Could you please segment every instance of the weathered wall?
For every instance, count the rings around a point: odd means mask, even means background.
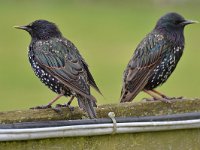
[[[48,139],[38,140],[22,141],[8,142],[0,142],[0,150],[13,150],[11,149],[18,150],[47,149],[49,150],[53,149],[64,150],[97,150],[101,149],[106,150],[145,150],[161,150],[170,149],[179,150],[199,149],[200,145],[200,129],[188,129],[186,130],[178,130],[159,132],[134,133],[132,134],[120,134],[99,136],[85,137],[61,138]],[[107,117],[108,112],[113,111],[117,117],[122,116],[126,117],[131,116],[145,116],[160,115],[180,113],[189,112],[195,112],[200,111],[200,99],[189,99],[185,100],[175,100],[169,104],[161,102],[146,102],[132,103],[118,104],[102,105],[97,108],[97,113],[99,118],[103,118]],[[50,109],[44,110],[25,110],[5,112],[0,112],[0,123],[8,123],[28,121],[45,120],[79,119],[85,118],[85,114],[77,108],[71,113],[66,107],[60,113],[56,113],[56,112]]]
[[[200,129],[192,129],[190,130],[181,130],[161,132],[154,132],[140,133],[128,134],[106,135],[102,136],[84,137],[64,138],[50,139],[38,140],[11,142],[4,142],[0,143],[0,149],[3,150],[199,150],[200,144]]]

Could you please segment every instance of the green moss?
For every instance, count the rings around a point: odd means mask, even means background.
[[[4,142],[0,142],[0,149],[8,150],[13,149],[17,150],[48,149],[83,150],[97,150],[101,149],[118,150],[126,149],[127,150],[131,149],[137,150],[146,149],[150,150],[161,149],[179,149],[183,150],[192,149],[198,149],[200,144],[200,129],[188,129],[186,130],[179,130],[156,132],[137,133],[129,134],[120,134],[108,135],[85,137],[75,137],[57,138],[36,140]],[[168,104],[161,102],[144,102],[134,103],[114,104],[102,105],[97,108],[97,113],[99,118],[103,118],[107,117],[108,112],[115,112],[116,116],[126,117],[131,116],[150,116],[155,115],[174,114],[179,113],[200,111],[200,99],[188,99],[186,100],[173,100],[173,103]],[[28,121],[51,120],[74,119],[80,119],[85,118],[85,113],[77,108],[71,113],[67,108],[61,110],[61,112],[57,113],[53,110],[49,109],[43,110],[27,110],[4,112],[0,112],[0,123],[8,123]]]
[[[164,103],[159,101],[155,102],[136,102],[132,103],[114,104],[102,105],[97,108],[97,112],[98,118],[107,118],[109,112],[114,112],[117,118],[118,117],[140,116],[152,116],[159,115],[172,114],[190,112],[200,111],[200,99],[188,99],[186,100],[173,100],[172,103]],[[53,120],[71,120],[82,119],[86,118],[87,120],[86,114],[78,108],[76,107],[74,111],[71,111],[67,108],[62,108],[60,112],[55,112],[55,111],[51,109],[37,110],[20,110],[14,111],[0,112],[0,123],[8,123],[23,122],[32,121]]]

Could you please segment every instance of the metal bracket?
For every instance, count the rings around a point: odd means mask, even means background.
[[[113,112],[109,112],[108,115],[109,119],[110,117],[113,123],[113,130],[112,134],[115,134],[117,130],[117,122],[115,118],[115,113]]]

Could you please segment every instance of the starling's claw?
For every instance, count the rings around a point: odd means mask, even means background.
[[[161,99],[157,99],[159,100],[166,103],[171,103],[173,102],[169,100],[171,99],[162,98]]]
[[[162,98],[169,100],[171,100],[175,98],[176,97],[170,97],[163,95],[162,94]]]
[[[178,97],[175,98],[177,99],[184,99],[184,97],[182,96]]]
[[[64,108],[68,106],[65,104],[56,104],[55,108]]]
[[[167,103],[171,103],[171,101],[169,99],[163,98],[158,99],[153,97],[154,98],[143,98],[142,101],[161,101]]]
[[[71,110],[69,111],[74,111],[74,107],[69,105],[67,107]]]
[[[74,111],[74,107],[69,105],[68,103],[66,104],[57,104],[55,108],[65,108],[67,107],[71,110],[69,111]]]
[[[55,112],[60,113],[61,111],[61,109],[59,108],[53,107],[55,108],[52,108]]]
[[[165,96],[162,98],[169,100],[180,100],[184,98],[183,96],[177,97],[171,97]]]
[[[141,100],[145,102],[150,101],[155,101],[157,99],[153,98],[144,98]]]
[[[50,105],[43,105],[41,106],[32,107],[29,109],[43,109],[52,108],[52,106]]]

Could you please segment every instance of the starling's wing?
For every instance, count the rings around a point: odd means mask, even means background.
[[[153,34],[149,34],[138,46],[135,52],[134,53],[133,57],[129,62],[127,67],[124,73],[123,83],[123,87],[122,88],[120,102],[129,102],[133,100],[137,95],[143,89],[147,83],[149,78],[151,77],[152,73],[155,68],[161,61],[161,57],[165,50],[165,45],[163,40],[164,39],[155,37]]]
[[[66,42],[62,40],[53,40],[49,42],[45,44],[45,43],[36,47],[34,53],[35,58],[40,66],[47,72],[53,76],[73,91],[80,95],[90,99],[94,99],[90,94],[90,90],[88,82],[87,72],[84,67],[83,64],[82,60],[80,59],[75,46],[68,44],[64,43]]]
[[[103,95],[100,90],[96,84],[96,83],[92,75],[89,70],[88,65],[84,62],[83,61],[83,65],[87,73],[88,78],[89,82],[89,83],[99,94]]]
[[[70,47],[74,47],[74,52],[75,50],[80,60],[82,61],[83,65],[84,68],[87,74],[88,79],[89,83],[98,93],[102,95],[102,94],[95,81],[92,75],[89,70],[88,65],[77,49],[74,45],[73,43],[66,39],[64,41],[66,45],[68,45]]]

